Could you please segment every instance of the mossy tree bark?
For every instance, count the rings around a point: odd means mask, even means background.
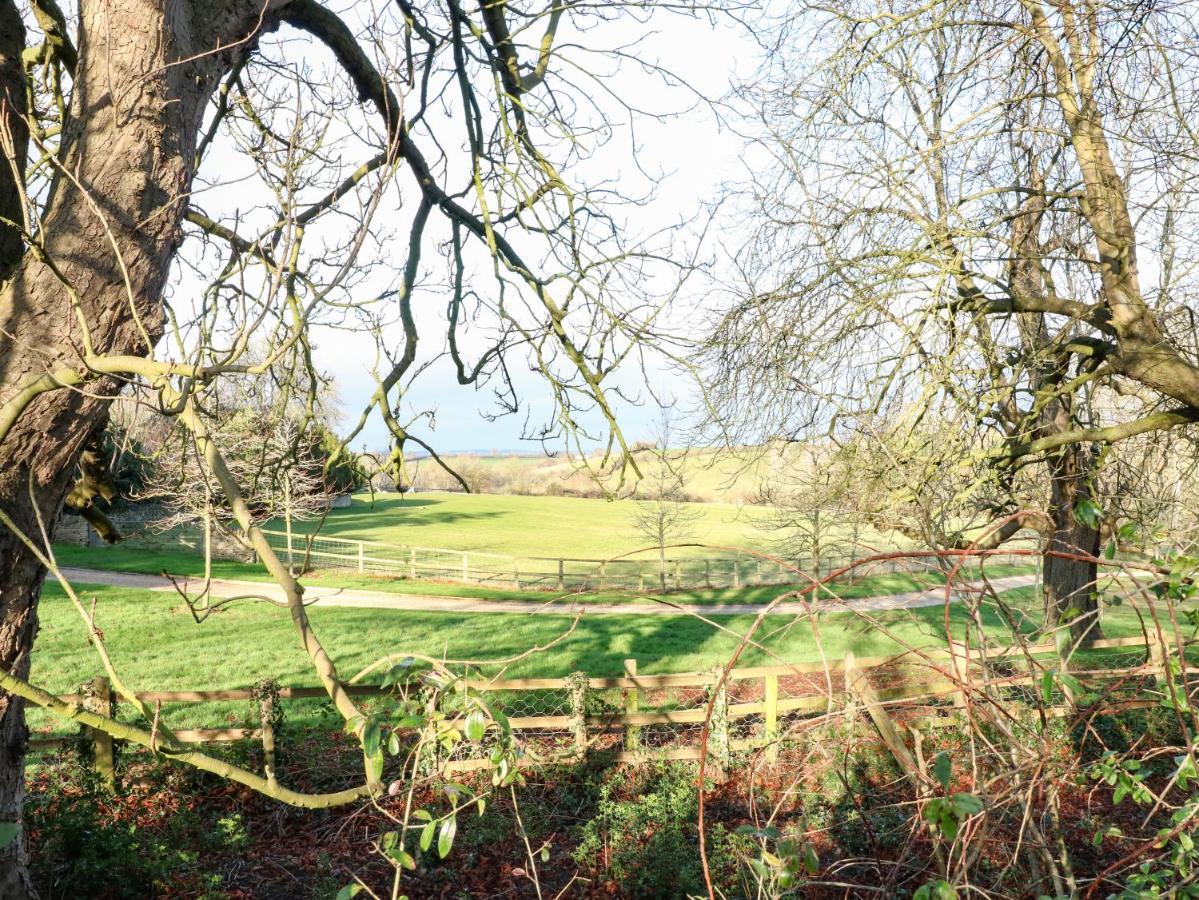
[[[165,4],[148,0],[82,0],[68,116],[63,128],[60,165],[30,250],[7,234],[0,236],[5,255],[0,271],[12,273],[0,292],[0,408],[20,409],[0,433],[0,506],[27,535],[39,535],[39,520],[51,527],[74,480],[79,456],[92,434],[103,426],[111,397],[121,384],[114,376],[90,378],[89,362],[104,355],[147,356],[163,332],[162,294],[174,254],[194,172],[196,144],[207,101],[223,73],[269,23],[275,3],[256,0],[195,0]],[[21,678],[27,674],[37,626],[37,604],[45,573],[37,558],[6,528],[0,532],[0,668]],[[0,821],[20,822],[26,731],[21,700],[0,691]],[[0,0],[0,98],[25,98],[21,67],[10,63],[25,41],[10,25],[18,13],[12,0]],[[0,849],[0,899],[34,897],[22,840]],[[59,389],[38,394],[26,406],[17,399],[42,384],[62,382],[65,372],[88,378],[87,392]],[[19,186],[0,174],[0,206],[20,209]],[[9,173],[23,171],[23,144],[0,168]]]

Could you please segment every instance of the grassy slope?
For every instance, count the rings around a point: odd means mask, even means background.
[[[650,543],[634,527],[632,502],[566,497],[447,494],[420,494],[406,498],[396,494],[377,494],[372,504],[370,495],[356,495],[350,508],[331,511],[321,532],[330,536],[439,548],[518,555],[605,558],[640,548]],[[689,504],[697,517],[691,539],[708,543],[757,547],[763,543],[764,534],[754,525],[761,513],[753,508],[721,504]]]
[[[176,575],[203,577],[202,558],[173,552],[117,547],[91,548],[63,545],[56,547],[56,556],[61,565],[150,574],[170,573]],[[544,592],[524,592],[441,582],[412,581],[326,570],[309,574],[303,581],[313,585],[361,589],[402,594],[467,597],[476,599],[525,601],[542,604],[555,594]],[[938,572],[926,572],[916,575],[902,573],[869,575],[852,584],[838,584],[826,590],[824,596],[834,591],[842,600],[910,591],[944,584],[944,577]],[[758,588],[695,590],[672,592],[668,598],[675,603],[708,605],[765,603],[792,589],[788,586],[767,586]],[[270,577],[260,565],[214,560],[212,567],[213,577],[252,581],[269,581]],[[584,594],[586,602],[605,603],[651,602],[645,596],[613,592]],[[1016,568],[991,564],[987,568],[988,576],[993,578],[1033,571],[1029,568]]]
[[[284,684],[316,683],[283,610],[263,604],[244,602],[198,624],[173,595],[116,588],[82,586],[83,597],[97,599],[97,618],[117,667],[135,689],[201,689],[243,687],[269,676]],[[458,658],[494,658],[516,654],[554,639],[568,628],[572,618],[558,615],[413,613],[316,607],[309,611],[316,629],[346,678],[381,655],[414,652]],[[725,661],[753,620],[749,615],[722,618],[724,632],[693,618],[650,616],[595,617],[582,619],[574,633],[551,650],[523,660],[506,670],[508,676],[561,676],[578,669],[594,675],[619,675],[624,658],[637,658],[641,672],[694,671]],[[836,659],[851,650],[860,657],[894,652],[903,645],[944,646],[944,607],[885,612],[869,619],[846,613],[824,614],[818,622],[826,654]],[[77,615],[56,585],[47,585],[40,608],[41,629],[33,659],[33,680],[53,691],[67,692],[102,670]],[[778,619],[767,622],[758,635],[770,652],[749,647],[740,665],[769,664],[780,658],[791,662],[816,661],[821,657],[808,622]],[[204,709],[192,706],[166,712],[174,723],[217,725],[246,716],[245,704],[227,704]],[[1126,606],[1107,610],[1104,625],[1109,638],[1137,634],[1136,620]],[[1039,609],[1030,589],[1010,592],[1004,598],[1030,614],[1021,627],[1031,632]],[[950,608],[951,627],[959,635],[970,617],[960,604]],[[1008,633],[997,612],[983,612],[985,626],[998,636]],[[43,728],[52,723],[43,714],[34,721]]]
[[[777,459],[777,454],[764,456],[758,449],[733,451],[706,449],[692,449],[686,457],[687,492],[700,501],[722,503],[752,500],[759,492],[763,477],[769,473],[771,462]],[[444,457],[450,466],[479,465],[498,474],[523,471],[538,481],[565,483],[581,489],[591,486],[590,477],[580,467],[577,460],[540,455],[470,454],[450,454]],[[636,457],[643,475],[651,481],[660,465],[650,453],[639,452]],[[603,469],[602,455],[593,455],[590,462],[595,469]],[[419,466],[430,466],[429,460],[421,460]]]

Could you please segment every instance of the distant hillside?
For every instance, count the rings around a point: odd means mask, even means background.
[[[525,452],[469,453],[455,452],[442,458],[470,484],[473,491],[481,493],[597,497],[604,496],[604,487],[628,495],[633,489],[631,471],[623,488],[619,488],[619,472],[609,465],[596,477],[603,464],[601,454],[593,454],[585,460]],[[698,502],[741,504],[756,502],[765,476],[779,464],[780,452],[749,448],[741,451],[702,449],[688,451],[683,462],[674,462],[684,468],[687,498]],[[414,455],[408,458],[409,479],[419,490],[460,490],[461,486],[430,457]],[[651,482],[660,464],[652,447],[635,450],[634,455],[643,476]],[[671,451],[671,459],[683,459],[682,451]]]

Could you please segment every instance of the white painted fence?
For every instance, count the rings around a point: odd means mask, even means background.
[[[711,557],[673,557],[662,564],[656,556],[607,560],[581,558],[518,556],[403,545],[293,532],[270,530],[264,532],[272,548],[294,567],[313,569],[333,568],[412,579],[446,581],[516,589],[555,590],[617,590],[638,591],[752,587],[803,582],[804,578],[785,565],[748,554],[729,554]],[[823,555],[818,563],[810,559],[795,560],[795,566],[808,575],[823,574],[850,563],[855,557],[848,555]],[[874,564],[866,574],[919,570],[926,567],[921,561],[900,559]],[[1026,558],[1012,558],[1018,564],[1028,564]],[[993,563],[1007,562],[992,557]]]

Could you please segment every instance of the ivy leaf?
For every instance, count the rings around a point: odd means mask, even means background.
[[[774,874],[768,866],[760,860],[756,858],[750,858],[747,861],[752,870],[763,880],[770,880]]]
[[[388,855],[399,865],[403,868],[411,871],[416,869],[416,862],[413,856],[401,847],[396,847],[388,851]]]
[[[1192,757],[1188,756],[1175,757],[1179,765],[1176,774],[1176,779],[1178,787],[1182,790],[1187,790],[1192,781],[1199,778],[1199,772],[1195,771],[1197,770]]]
[[[457,822],[455,817],[452,816],[445,819],[442,823],[438,837],[438,853],[440,857],[444,859],[450,852],[456,834],[457,826]]]
[[[1100,506],[1088,497],[1078,501],[1074,506],[1075,517],[1083,524],[1092,529],[1097,529],[1099,526],[1102,510]]]
[[[945,810],[940,816],[937,824],[944,838],[951,843],[955,840],[958,833],[959,824],[957,819],[951,811]]]
[[[1081,681],[1074,676],[1063,672],[1058,674],[1058,679],[1062,685],[1075,695],[1080,695],[1085,693],[1085,689]]]
[[[432,844],[435,830],[435,822],[430,821],[422,828],[419,839],[419,846],[422,852],[427,852]]]
[[[953,798],[953,805],[963,818],[983,812],[984,804],[980,799],[972,794],[963,792],[955,794]]]
[[[808,845],[805,849],[804,860],[804,865],[809,875],[815,876],[819,872],[820,866],[819,858],[812,846]]]
[[[465,723],[465,734],[470,741],[475,742],[481,741],[486,731],[487,721],[485,716],[481,710],[475,709],[467,715]]]
[[[941,785],[947,792],[952,773],[952,764],[950,756],[947,751],[942,751],[936,755],[933,764],[933,773],[935,778]]]
[[[364,753],[367,757],[372,757],[378,752],[381,742],[381,733],[378,722],[373,720],[368,720],[365,725],[362,737],[362,742]]]
[[[957,892],[949,883],[943,880],[929,882],[917,889],[913,896],[913,900],[957,900]]]

